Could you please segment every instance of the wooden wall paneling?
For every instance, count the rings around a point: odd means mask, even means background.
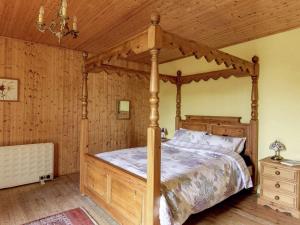
[[[75,58],[73,53],[67,54],[63,51],[63,56],[66,60],[62,63],[63,75],[63,118],[63,129],[64,139],[65,139],[63,143],[65,151],[63,151],[63,158],[69,157],[70,159],[69,164],[65,165],[66,173],[71,173],[73,168],[78,168],[78,162],[79,142],[78,144],[79,136],[79,127],[78,127],[80,115],[79,110],[80,105],[78,104],[80,98],[79,94],[81,89],[79,84],[81,83],[81,76],[73,76],[70,74],[80,74],[81,70],[80,64],[75,66],[70,64],[73,61],[80,61],[81,55],[77,55]]]
[[[122,120],[118,120],[115,122],[120,123],[121,128],[117,130],[117,138],[116,140],[120,143],[116,143],[119,144],[121,148],[124,146],[130,146],[130,138],[131,138],[129,134],[134,131],[130,129],[130,128],[134,126],[134,122],[136,118],[136,117],[133,118],[135,119],[130,119],[130,121]],[[117,87],[119,91],[118,95],[116,96],[115,105],[115,114],[114,112],[115,116],[117,111],[116,104],[117,100],[122,99],[127,99],[127,98],[122,96],[122,93],[124,93],[124,95],[129,96],[129,91],[127,87],[129,87],[129,81],[127,78],[124,83],[126,85],[122,85],[122,77],[118,76],[119,78],[118,87]],[[131,103],[130,101],[131,107],[131,116],[135,116],[133,113],[133,109],[132,105],[135,101],[135,99],[131,99]],[[123,139],[122,137],[123,135]]]
[[[149,86],[149,81],[147,80],[143,80],[143,86],[139,88],[143,88],[147,90],[142,92],[141,93],[140,95],[136,95],[135,90],[131,88],[132,95],[135,96],[136,100],[144,107],[134,106],[135,111],[135,115],[138,118],[135,123],[135,127],[138,127],[138,132],[137,146],[142,146],[147,140],[146,131],[144,131],[144,127],[147,127],[148,123],[148,119],[149,112],[150,110],[148,106],[149,102],[148,103],[149,94],[148,90]],[[136,80],[135,86],[137,87],[140,81]],[[132,145],[137,143],[133,142]]]
[[[65,174],[77,172],[79,168],[79,134],[81,115],[81,78],[82,53],[75,51],[53,47],[7,38],[0,37],[0,75],[19,79],[20,84],[19,102],[0,102],[0,146],[46,142],[54,142],[58,166],[56,174]],[[146,131],[149,108],[147,101],[149,80],[130,77],[126,75],[109,74],[103,73],[90,74],[88,82],[90,98],[88,111],[91,122],[89,135],[91,150],[95,152],[113,150],[119,148],[132,147],[146,144]],[[116,121],[116,102],[117,98],[129,98],[132,102],[132,112],[134,116],[130,121]]]
[[[59,53],[55,52],[54,51],[55,59],[54,61],[56,66],[54,70],[55,70],[52,74],[52,83],[53,89],[51,90],[55,92],[54,97],[52,104],[52,109],[49,111],[54,114],[55,118],[57,118],[58,123],[56,124],[56,128],[52,129],[53,135],[57,141],[58,139],[58,143],[56,143],[57,149],[58,167],[59,174],[61,174],[63,169],[60,167],[65,167],[63,166],[68,163],[67,162],[63,157],[66,155],[60,150],[64,148],[64,140],[65,140],[63,135],[63,121],[62,119],[64,115],[63,116],[64,104],[63,106],[64,100],[64,96],[63,91],[59,91],[59,90],[63,90],[64,86],[63,84],[64,84],[63,80],[64,78],[62,72],[61,74],[62,63],[60,59],[61,55]],[[49,126],[54,123],[54,119],[51,114],[50,118],[51,118],[48,125]],[[56,81],[55,77],[58,76],[60,80]]]
[[[98,142],[98,144],[101,143],[103,144],[99,146],[100,148],[98,151],[107,149],[107,141],[108,143],[107,136],[107,129],[109,126],[109,122],[107,118],[107,114],[105,113],[104,113],[107,109],[108,104],[109,106],[109,102],[107,96],[109,84],[109,77],[104,74],[95,74],[94,77],[95,79],[99,80],[100,78],[103,79],[104,83],[103,81],[101,88],[103,91],[99,97],[98,101],[100,101],[101,110],[102,112],[100,116],[101,116],[101,128],[100,133],[101,131],[102,140]],[[97,143],[94,144],[97,145]],[[100,77],[102,76],[103,78]]]
[[[3,64],[1,65],[3,68],[3,73],[6,74],[5,77],[10,77],[11,75],[11,67],[13,66],[11,60],[11,51],[8,51],[9,45],[12,43],[7,43],[5,39],[3,42],[3,51],[2,55],[3,59]],[[3,143],[8,143],[9,141],[9,137],[7,136],[9,129],[9,123],[7,115],[8,115],[9,111],[9,103],[0,102],[1,105],[3,105],[2,110],[3,115],[2,118],[2,130],[3,134],[2,135],[1,134]],[[3,57],[6,55],[7,55],[7,57]]]
[[[112,96],[113,89],[114,87],[112,85],[112,81],[113,77],[112,76],[108,76],[108,84],[107,95],[107,99],[108,105],[106,106],[108,110],[107,115],[108,125],[106,129],[107,129],[105,140],[106,140],[106,149],[103,150],[111,150],[111,146],[112,144],[111,140],[113,139],[112,135],[113,123],[113,115]]]
[[[49,131],[48,132],[47,126],[49,123],[49,118],[48,114],[52,107],[48,106],[52,106],[51,99],[49,93],[49,89],[52,88],[53,79],[52,76],[47,76],[48,72],[47,71],[48,67],[40,67],[39,70],[40,75],[42,80],[43,86],[42,86],[44,90],[41,91],[41,108],[40,112],[39,129],[39,137],[40,142],[46,142]],[[42,52],[44,51],[39,51],[38,54],[46,54],[48,53]],[[49,55],[46,55],[47,57],[38,57],[38,59],[37,60],[42,58],[44,59],[49,57],[47,56]],[[43,62],[42,64],[42,59],[39,63],[42,65],[47,65]],[[56,167],[56,174],[58,173],[57,168],[57,164]],[[55,149],[57,150],[58,148],[56,145]],[[20,88],[24,84],[19,84],[21,85]],[[50,125],[48,129],[51,129]],[[48,58],[50,59],[52,58],[50,57]],[[52,54],[52,49],[51,52]]]
[[[113,72],[103,72],[95,74],[90,74],[88,83],[89,89],[89,107],[88,105],[90,125],[89,128],[90,149],[93,153],[109,151],[117,149],[140,146],[146,146],[146,131],[149,108],[147,102],[144,101],[148,96],[148,92],[149,80],[145,79],[140,79],[135,76],[125,75],[119,75]],[[116,115],[117,108],[116,103],[118,99],[127,99],[131,101],[131,120],[117,120]]]
[[[114,80],[115,77],[119,78],[118,77],[118,76],[113,77],[112,75],[111,77],[111,81],[112,83],[111,88],[112,86],[111,93],[111,111],[110,115],[111,125],[110,145],[111,143],[110,150],[114,150],[113,149],[114,146],[118,146],[117,140],[118,134],[118,128],[122,127],[120,125],[114,117],[115,117],[116,107],[115,105],[116,103],[118,92],[120,91],[118,88],[119,79]]]
[[[15,67],[15,65],[11,65],[11,66],[6,68],[6,71],[9,77],[11,77],[15,70],[18,70]],[[5,120],[6,125],[8,125],[7,129],[9,127],[14,128],[14,125],[12,121],[7,117],[6,116]],[[10,49],[14,49],[18,46],[13,45],[13,43],[9,43],[8,48],[6,50],[7,53]],[[10,106],[5,109],[6,111],[7,109],[7,113],[11,113],[13,109],[14,108],[10,107],[14,105],[8,104]],[[12,62],[13,55],[11,51],[8,59],[11,64]],[[11,129],[9,129],[7,135],[8,140],[12,139],[11,138]]]
[[[25,63],[24,68],[24,76],[23,81],[21,81],[23,84],[24,95],[23,106],[23,118],[22,122],[25,124],[22,126],[23,130],[23,140],[24,144],[31,143],[32,143],[33,139],[33,132],[32,126],[33,128],[32,113],[32,108],[34,107],[33,90],[33,83],[34,83],[33,79],[35,79],[34,74],[36,70],[36,69],[32,67],[32,59],[36,54],[35,49],[31,47],[29,43],[25,43],[23,51],[25,52],[22,54],[21,52],[19,56],[21,58],[24,53],[24,57],[25,56],[23,59]],[[10,141],[9,139],[9,144],[15,143],[16,144],[20,144],[19,141],[21,140],[15,140],[11,139]],[[16,114],[13,114],[9,113],[8,116],[12,119],[10,120],[15,120],[14,115]]]
[[[63,90],[63,73],[61,73],[61,65],[60,54],[57,52],[51,52],[55,55],[53,61],[56,66],[51,70],[47,66],[47,73],[50,73],[51,79],[50,77],[51,82],[48,86],[48,92],[53,92],[53,96],[51,98],[51,106],[50,110],[46,115],[49,119],[46,127],[51,127],[51,136],[58,140],[55,144],[56,150],[56,157],[58,165],[58,174],[64,174],[64,163],[68,163],[63,159],[64,155],[61,150],[64,146],[64,138],[60,135],[63,134],[63,124],[61,119],[63,116],[63,92],[59,90]],[[59,121],[55,126],[51,126],[55,121]],[[55,77],[58,77],[59,80],[56,80]]]
[[[52,111],[53,107],[59,102],[58,99],[51,100],[49,96],[55,96],[59,91],[57,87],[60,73],[55,73],[56,77],[52,76],[49,70],[54,70],[57,64],[51,63],[51,59],[54,59],[52,50],[59,51],[58,49],[46,47],[26,42],[3,38],[1,38],[1,42],[6,46],[1,45],[1,48],[6,50],[1,52],[1,57],[5,58],[5,62],[1,63],[2,71],[2,75],[20,79],[20,85],[19,102],[12,104],[5,102],[1,102],[1,122],[4,128],[0,133],[2,138],[0,141],[0,145],[10,145],[31,143],[51,141],[57,144],[61,141],[57,137],[56,133],[60,134],[60,132],[53,132],[53,127],[57,129],[59,127],[60,117],[56,115],[51,117],[56,110]],[[63,167],[61,170],[63,174]],[[60,61],[64,58],[62,57]]]
[[[5,41],[4,39],[0,39],[0,72],[1,74],[5,74],[5,65],[9,65],[5,63],[5,61],[6,57],[4,57],[5,53]],[[5,130],[4,117],[5,116],[4,109],[5,109],[4,104],[3,102],[0,102],[0,142],[3,143],[4,143],[4,136],[5,132],[3,131]]]
[[[12,54],[11,56],[12,51],[10,50],[12,47],[12,43],[6,41],[8,40],[4,39],[2,43],[2,45],[3,51],[1,55],[2,60],[1,67],[4,69],[2,70],[5,77],[9,77],[13,76],[11,74],[12,67],[14,66],[12,60]],[[0,107],[2,108],[3,117],[2,115],[2,132],[3,132],[1,136],[2,136],[2,142],[6,144],[10,143],[9,142],[9,135],[10,127],[8,114],[10,114],[10,111],[9,102],[0,102],[0,104],[4,107]]]
[[[107,139],[106,132],[104,132],[102,132],[106,130],[107,131],[108,125],[109,127],[109,122],[107,118],[107,114],[105,113],[104,113],[107,109],[108,104],[109,106],[109,102],[107,96],[109,84],[109,80],[108,76],[105,75],[107,74],[97,74],[96,73],[95,78],[100,79],[100,78],[96,76],[102,76],[103,81],[101,89],[103,90],[101,93],[100,100],[99,98],[101,109],[101,131],[102,140],[97,143],[103,143],[99,147],[103,150],[107,149]]]
[[[110,122],[107,116],[108,114],[106,113],[104,114],[103,115],[103,120],[105,120],[105,126],[103,131],[107,131],[105,132],[103,132],[103,148],[101,148],[101,151],[106,150],[109,141],[108,137],[109,138],[108,134],[109,132]],[[105,74],[104,73],[105,81],[106,81],[104,85],[105,91],[102,98],[106,99],[105,100],[105,109],[103,109],[103,112],[108,110],[109,105],[110,101],[108,97],[108,94],[110,90],[110,77]],[[97,79],[100,79],[98,76]],[[101,74],[100,75],[101,77]]]
[[[72,101],[72,91],[63,91],[62,95],[63,97],[63,109],[62,132],[64,136],[62,137],[64,141],[62,144],[64,148],[66,151],[61,152],[62,155],[63,156],[59,158],[62,159],[68,156],[68,157],[72,158],[72,150],[73,144],[71,140],[72,139],[71,134],[71,130],[69,129],[69,125],[72,125],[72,118],[73,116],[71,112],[70,113]],[[72,79],[69,75],[65,67],[66,67],[65,62],[62,62],[60,66],[63,72],[62,82],[63,88],[63,90],[66,90],[67,88],[72,89]],[[66,163],[66,162],[61,161],[61,164],[64,163],[64,168],[66,171],[70,171],[70,164],[71,162]],[[64,53],[63,53],[57,58],[65,58]],[[68,56],[64,59],[68,62],[69,61]]]
[[[89,133],[90,147],[90,151],[95,153],[103,149],[107,149],[104,147],[106,144],[106,136],[105,136],[107,129],[106,125],[107,121],[106,115],[104,107],[106,106],[105,96],[106,90],[103,88],[106,86],[104,83],[105,76],[102,76],[102,74],[89,74],[88,85],[89,103],[88,107],[90,124],[89,126],[90,130]]]
[[[136,91],[136,89],[132,88],[127,88],[126,91],[127,95],[131,97],[133,101],[131,103],[131,114],[132,118],[136,118],[135,120],[131,120],[131,122],[130,127],[127,128],[128,132],[133,132],[137,134],[138,135],[129,137],[128,138],[129,147],[130,146],[138,145],[139,141],[139,137],[140,133],[146,133],[146,128],[143,132],[143,127],[147,127],[146,123],[143,126],[142,121],[146,119],[145,118],[141,118],[141,115],[148,115],[142,113],[143,109],[143,108],[147,108],[146,107],[145,103],[144,105],[142,104],[143,92],[140,92],[140,95],[134,95],[134,91]],[[143,79],[136,78],[132,79],[127,79],[127,86],[134,85],[135,87],[139,88],[141,87],[137,85],[137,82],[142,82],[143,84]],[[140,107],[137,110],[136,106],[138,101],[145,107]],[[143,88],[147,91],[147,87],[144,84]],[[147,143],[145,139],[143,143]]]

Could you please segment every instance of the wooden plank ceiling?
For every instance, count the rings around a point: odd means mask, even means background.
[[[60,46],[68,48],[98,53],[145,29],[148,25],[151,12],[155,10],[161,14],[162,18],[161,24],[164,29],[168,31],[213,47],[219,48],[295,28],[300,26],[300,0],[294,0],[181,0],[77,0],[68,0],[68,12],[70,16],[76,15],[78,19],[78,27],[80,31],[80,37],[76,40],[64,39]],[[0,0],[0,35],[10,37],[52,45],[58,45],[57,39],[49,32],[41,33],[35,28],[35,23],[41,2],[45,2],[45,21],[49,24],[50,19],[56,16],[59,0],[19,0],[15,1],[9,0]]]

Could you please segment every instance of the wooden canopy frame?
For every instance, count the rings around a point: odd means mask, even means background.
[[[222,130],[223,134],[232,135],[231,128],[237,129],[241,128],[250,139],[250,156],[253,166],[253,179],[255,186],[257,182],[258,116],[258,84],[259,70],[258,57],[253,57],[252,62],[248,61],[196,42],[188,40],[162,30],[159,24],[160,18],[158,14],[152,14],[151,19],[151,24],[148,29],[116,46],[90,58],[84,53],[82,96],[82,113],[80,143],[80,189],[82,193],[88,195],[105,208],[122,224],[140,224],[155,225],[159,224],[160,175],[161,153],[161,146],[159,121],[159,84],[160,80],[174,84],[177,88],[176,103],[176,129],[183,127],[195,128],[200,123],[212,128],[217,126],[218,131]],[[130,173],[97,158],[89,153],[88,142],[88,89],[87,85],[88,73],[101,71],[114,72],[140,76],[150,80],[150,122],[147,131],[147,180]],[[197,82],[210,79],[227,78],[231,76],[240,77],[250,76],[252,80],[251,115],[251,121],[247,125],[239,123],[239,118],[219,117],[195,117],[189,116],[185,122],[181,117],[181,86],[193,81]],[[176,76],[159,74],[158,69],[159,63],[162,63],[193,55],[198,59],[204,57],[207,62],[215,61],[218,65],[224,64],[228,69],[185,76],[183,76],[179,70]],[[133,193],[133,202],[120,200],[125,197],[120,195],[131,195]],[[132,192],[118,190],[122,186],[126,186]],[[128,211],[133,203],[137,205],[136,210]],[[123,181],[122,185],[113,186],[115,182]],[[114,198],[118,199],[120,205],[114,205]],[[141,193],[142,198],[137,198],[137,193]],[[151,58],[151,63],[149,63],[149,54]],[[231,129],[229,133],[226,129]],[[127,204],[132,204],[126,208]]]

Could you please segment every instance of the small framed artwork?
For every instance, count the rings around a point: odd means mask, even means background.
[[[117,119],[120,120],[129,120],[130,118],[130,101],[128,100],[118,100],[117,103]]]
[[[19,89],[19,81],[18,79],[4,78],[0,78],[0,101],[18,101]]]

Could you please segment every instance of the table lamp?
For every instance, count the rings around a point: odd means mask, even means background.
[[[280,155],[280,151],[282,151],[286,150],[286,148],[284,144],[277,140],[276,140],[270,144],[269,149],[275,151],[275,155],[270,158],[273,160],[279,161],[283,159],[284,158]]]

